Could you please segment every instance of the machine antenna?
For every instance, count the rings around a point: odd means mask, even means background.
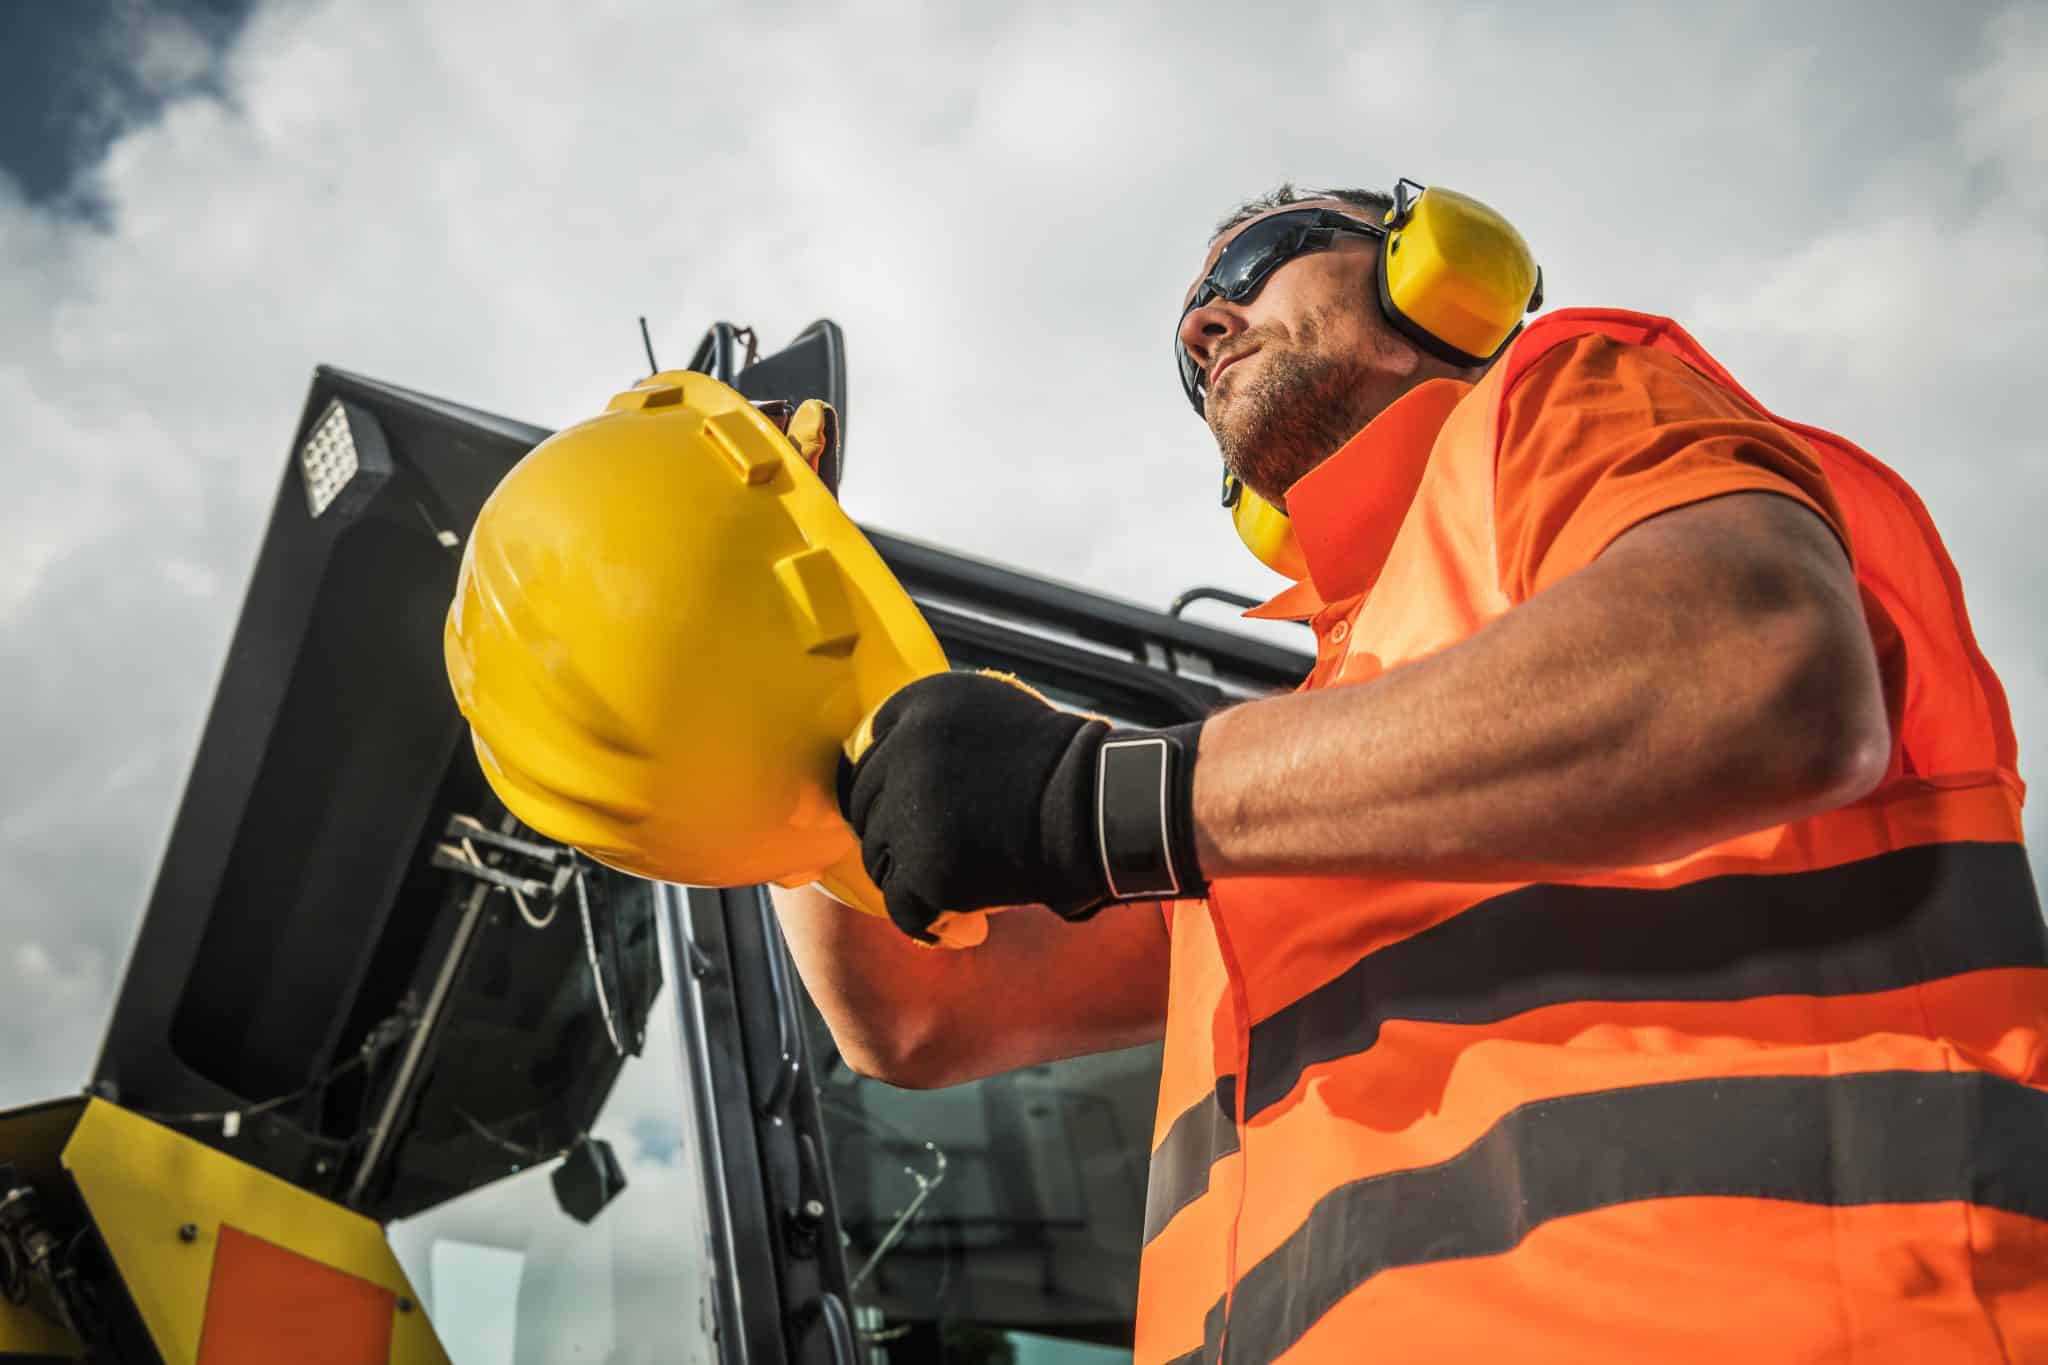
[[[650,369],[650,375],[658,372],[659,368],[655,359],[645,315],[639,317],[639,325]]]

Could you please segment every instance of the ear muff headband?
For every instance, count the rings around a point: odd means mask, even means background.
[[[1384,217],[1388,232],[1375,271],[1380,306],[1389,323],[1426,353],[1463,368],[1491,363],[1520,330],[1524,315],[1543,305],[1542,273],[1525,241],[1508,221],[1484,203],[1453,191],[1426,187],[1404,178],[1395,185],[1395,208]],[[1227,476],[1225,501],[1240,539],[1260,561],[1296,581],[1306,576],[1306,564],[1289,520],[1279,509]]]

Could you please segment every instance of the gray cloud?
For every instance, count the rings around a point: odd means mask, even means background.
[[[124,58],[167,102],[121,132],[77,186],[106,207],[99,225],[61,216],[0,183],[1,611],[8,762],[0,776],[0,983],[21,1034],[0,1083],[20,1100],[81,1081],[177,799],[312,365],[326,361],[541,423],[574,421],[642,369],[632,317],[645,312],[671,362],[714,316],[753,322],[774,340],[825,314],[848,327],[853,369],[849,506],[873,523],[1156,604],[1196,581],[1269,587],[1214,509],[1215,454],[1168,376],[1168,328],[1208,226],[1231,202],[1280,180],[1378,184],[1401,172],[1475,190],[1513,215],[1544,256],[1554,302],[1627,305],[1679,316],[1767,403],[1860,440],[1919,486],[1956,551],[1985,648],[2011,688],[2025,762],[2048,745],[2048,640],[2038,616],[2044,573],[2033,535],[2048,465],[2024,402],[2042,354],[2047,59],[2040,9],[1846,5],[1553,9],[1391,5],[1052,9],[734,4],[682,19],[628,6],[498,5],[484,23],[459,7],[300,0],[263,5],[195,85],[195,52],[172,39]]]

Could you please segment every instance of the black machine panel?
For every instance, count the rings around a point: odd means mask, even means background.
[[[491,806],[444,679],[440,634],[463,538],[492,487],[545,431],[323,367],[316,372],[203,735],[96,1070],[95,1087],[282,1176],[328,1192],[343,1177],[369,1087],[392,1072],[420,966],[446,944],[461,877],[422,869],[449,811],[482,814]],[[369,487],[314,511],[299,453],[339,399],[346,403]]]

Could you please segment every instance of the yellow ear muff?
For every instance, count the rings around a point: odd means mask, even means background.
[[[1541,305],[1541,272],[1523,237],[1500,214],[1474,198],[1441,188],[1421,188],[1403,180],[1396,197],[1397,207],[1387,218],[1389,231],[1377,273],[1382,307],[1392,324],[1425,350],[1455,365],[1478,365],[1492,360],[1519,328],[1524,314]]]
[[[1307,577],[1305,559],[1288,517],[1277,508],[1233,479],[1235,500],[1230,503],[1233,524],[1239,537],[1256,558],[1279,573],[1297,581]]]

